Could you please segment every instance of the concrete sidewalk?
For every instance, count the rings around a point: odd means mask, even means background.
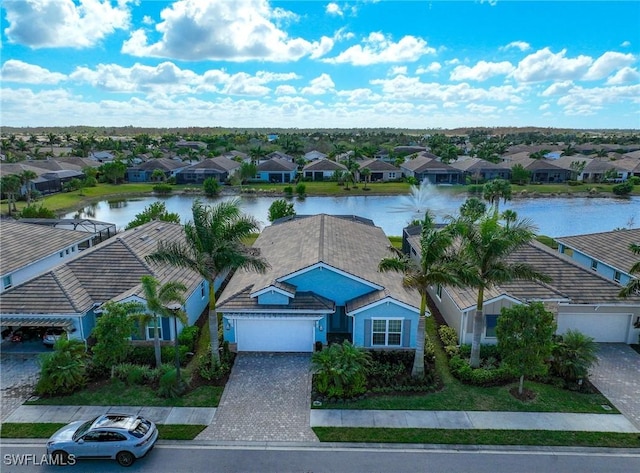
[[[426,411],[404,410],[315,410],[311,411],[311,427],[356,427],[399,428],[452,429],[534,430],[581,431],[632,433],[640,432],[627,418],[619,414],[590,414],[568,413],[464,411]]]
[[[4,421],[8,423],[67,423],[78,420],[87,420],[105,413],[110,412],[140,415],[158,424],[175,424],[208,425],[212,422],[217,408],[179,407],[154,407],[132,406],[56,406],[34,405],[22,405],[12,412]]]

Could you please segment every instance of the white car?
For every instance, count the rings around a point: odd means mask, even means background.
[[[59,328],[48,328],[42,338],[43,344],[49,346],[53,346],[57,340],[58,340],[64,335],[65,331]]]
[[[156,425],[152,422],[139,416],[133,415],[109,413],[87,421],[79,421],[73,422],[57,431],[47,442],[47,452],[57,465],[74,464],[77,459],[84,458],[93,458],[114,459],[122,466],[128,467],[151,450],[158,438],[158,431]]]

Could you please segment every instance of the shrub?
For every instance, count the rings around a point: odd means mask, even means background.
[[[153,371],[149,366],[145,366],[128,363],[122,363],[113,367],[113,376],[118,379],[119,379],[129,386],[136,385],[142,385],[151,381],[154,379],[154,375]]]
[[[628,180],[622,183],[618,184],[617,184],[612,187],[612,192],[616,195],[627,195],[633,191],[634,184],[630,182]]]
[[[304,197],[306,194],[306,185],[302,183],[300,183],[296,185],[295,190],[296,194],[300,197]]]
[[[57,218],[57,215],[51,210],[47,208],[40,204],[39,206],[31,205],[24,207],[19,214],[20,218]]]
[[[167,195],[171,193],[172,189],[171,185],[165,184],[158,184],[154,186],[153,187],[153,191],[158,194],[163,195]]]
[[[216,196],[220,193],[221,186],[218,180],[210,177],[203,181],[203,189],[206,195],[211,197]]]
[[[178,336],[178,341],[179,345],[187,346],[188,351],[194,352],[199,333],[199,327],[195,325],[191,326],[184,327]]]
[[[497,345],[492,345],[484,344],[480,346],[480,358],[482,359],[495,358],[496,360],[500,360],[500,356]],[[459,353],[461,357],[466,358],[470,357],[471,349],[471,344],[464,344],[459,347]]]
[[[345,340],[342,344],[333,344],[323,350],[312,355],[312,364],[315,376],[314,381],[317,392],[330,398],[352,398],[366,392],[366,375],[371,362],[371,354]]]
[[[450,327],[446,325],[441,325],[438,329],[438,333],[442,342],[444,347],[451,346],[458,346],[458,336],[454,328]]]
[[[162,375],[159,380],[158,392],[159,396],[166,398],[174,398],[178,397],[184,393],[189,384],[188,380],[183,379],[177,380],[177,372],[175,369],[171,369]]]
[[[84,344],[78,340],[70,340],[63,338],[55,343],[53,352],[44,354],[41,358],[41,373],[35,389],[39,395],[64,395],[69,394],[79,389],[85,385],[86,381],[86,357]]]
[[[175,349],[173,345],[169,346],[161,346],[161,357],[162,363],[175,363]],[[179,360],[181,365],[184,365],[186,363],[188,355],[186,354],[192,351],[186,346],[184,345],[178,345],[179,355]]]
[[[514,376],[510,370],[503,367],[499,367],[491,369],[481,368],[471,368],[467,360],[458,355],[454,355],[449,361],[449,366],[452,374],[463,383],[479,386],[492,386],[505,384],[513,380]]]
[[[225,377],[230,371],[230,365],[224,361],[224,356],[222,356],[220,362],[212,360],[210,350],[209,352],[200,354],[197,359],[197,367],[199,376],[208,381],[218,381]]]
[[[283,191],[286,197],[292,197],[293,193],[293,189],[292,186],[288,186],[284,187]]]
[[[593,338],[585,335],[578,331],[568,330],[565,334],[557,337],[552,352],[552,357],[550,365],[551,373],[562,378],[566,381],[573,382],[588,376],[589,369],[597,360],[596,354],[598,347]]]

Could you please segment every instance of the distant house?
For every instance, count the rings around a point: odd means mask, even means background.
[[[571,179],[572,172],[559,166],[547,159],[536,159],[524,168],[531,173],[531,182],[536,183],[563,183]]]
[[[191,141],[181,140],[175,143],[176,148],[185,148],[192,149],[197,151],[202,150],[207,148],[207,144],[205,142],[197,141]]]
[[[178,170],[175,174],[177,184],[202,184],[208,178],[212,178],[220,182],[224,182],[240,168],[241,164],[224,156],[212,158],[207,158],[193,165]]]
[[[316,150],[313,150],[308,152],[303,156],[306,162],[307,161],[315,161],[319,159],[326,159],[327,155],[321,152]]]
[[[257,180],[265,182],[276,183],[287,183],[295,181],[297,170],[297,165],[293,162],[280,158],[276,157],[260,163],[257,167]]]
[[[86,341],[90,335],[105,303],[110,301],[117,302],[136,301],[146,303],[141,285],[141,276],[152,275],[163,284],[170,281],[182,282],[187,288],[183,308],[187,315],[189,325],[193,324],[204,311],[209,301],[208,282],[194,270],[150,263],[145,260],[145,256],[155,251],[159,241],[179,242],[184,240],[184,231],[182,225],[154,221],[121,233],[117,236],[81,252],[71,259],[27,281],[12,287],[2,293],[2,303],[0,307],[0,324],[3,328],[34,327],[59,327],[66,330],[70,338]],[[166,317],[161,322],[161,339],[167,341],[175,338],[174,326]],[[153,339],[152,331],[148,326],[144,339]],[[215,283],[218,287],[222,281],[218,278]],[[182,330],[182,324],[178,323],[178,331]]]
[[[360,162],[358,171],[359,175],[359,180],[363,181],[364,179],[361,171],[368,168],[371,173],[368,179],[371,182],[376,182],[380,181],[384,182],[398,179],[402,177],[402,171],[395,166],[387,162],[377,159],[371,159]]]
[[[558,244],[558,251],[570,257],[578,263],[605,277],[625,286],[635,276],[631,274],[631,268],[638,258],[630,249],[630,244],[640,244],[640,229],[622,229],[609,232],[561,237],[555,239]]]
[[[321,158],[306,164],[303,168],[302,172],[305,179],[310,179],[314,181],[322,181],[331,179],[336,171],[341,171],[343,172],[347,170],[346,166],[340,163],[327,159]]]
[[[165,179],[172,177],[176,172],[189,166],[189,164],[166,158],[159,158],[157,159],[151,159],[138,165],[127,169],[127,180],[130,182],[152,182],[154,179],[154,171],[159,170],[163,173]]]
[[[451,162],[450,166],[462,171],[465,178],[470,178],[473,183],[474,178],[483,181],[489,181],[495,179],[510,179],[511,174],[511,170],[501,163],[494,163],[478,158],[467,156],[460,156],[458,159]]]
[[[281,159],[290,162],[295,162],[295,158],[292,156],[280,151],[275,151],[266,155],[264,159],[265,161],[268,160],[275,158]]]
[[[236,351],[285,352],[313,352],[315,343],[326,344],[330,341],[349,339],[355,346],[379,349],[416,349],[420,297],[415,291],[404,288],[400,274],[378,272],[378,262],[389,255],[389,241],[382,230],[369,220],[353,216],[334,216],[321,214],[281,219],[265,228],[253,245],[268,262],[270,267],[263,274],[242,270],[237,270],[220,296],[217,308],[223,315],[224,338]]]
[[[557,333],[564,333],[570,329],[579,331],[599,342],[636,343],[640,332],[640,323],[636,324],[640,314],[640,296],[633,296],[624,300],[618,297],[620,285],[578,264],[567,257],[535,240],[511,254],[507,260],[513,263],[523,262],[533,266],[538,271],[546,274],[552,278],[550,284],[530,281],[514,281],[490,287],[484,291],[482,336],[481,343],[496,344],[496,326],[501,309],[536,301],[542,302],[553,313],[557,323]],[[445,321],[457,331],[459,344],[468,344],[472,342],[473,322],[477,301],[477,290],[469,288],[457,288],[439,285],[430,288],[429,293]],[[408,246],[411,257],[420,259],[419,227],[413,233],[410,226],[403,234],[403,244]]]
[[[110,162],[114,160],[116,156],[112,153],[108,151],[96,151],[94,152],[90,152],[88,156],[89,159],[100,162],[101,163]]]
[[[414,177],[417,181],[421,182],[426,180],[432,184],[456,184],[463,183],[463,172],[447,164],[442,163],[436,156],[429,153],[423,153],[412,159],[406,160],[400,167],[405,176],[410,177]]]

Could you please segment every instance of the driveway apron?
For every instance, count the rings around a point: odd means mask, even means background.
[[[624,415],[640,430],[640,355],[626,344],[600,343],[598,354],[598,363],[591,368],[590,380],[614,405]]]
[[[1,391],[0,402],[0,422],[4,422],[5,419],[10,416],[12,412],[24,403],[32,395],[39,376],[40,368],[38,362],[37,354],[31,353],[7,353],[3,352],[0,356],[0,387]]]
[[[319,441],[310,427],[310,401],[311,387],[310,354],[239,353],[236,358],[234,366],[211,425],[198,435],[197,439],[204,440],[249,441],[283,441],[300,442]]]

